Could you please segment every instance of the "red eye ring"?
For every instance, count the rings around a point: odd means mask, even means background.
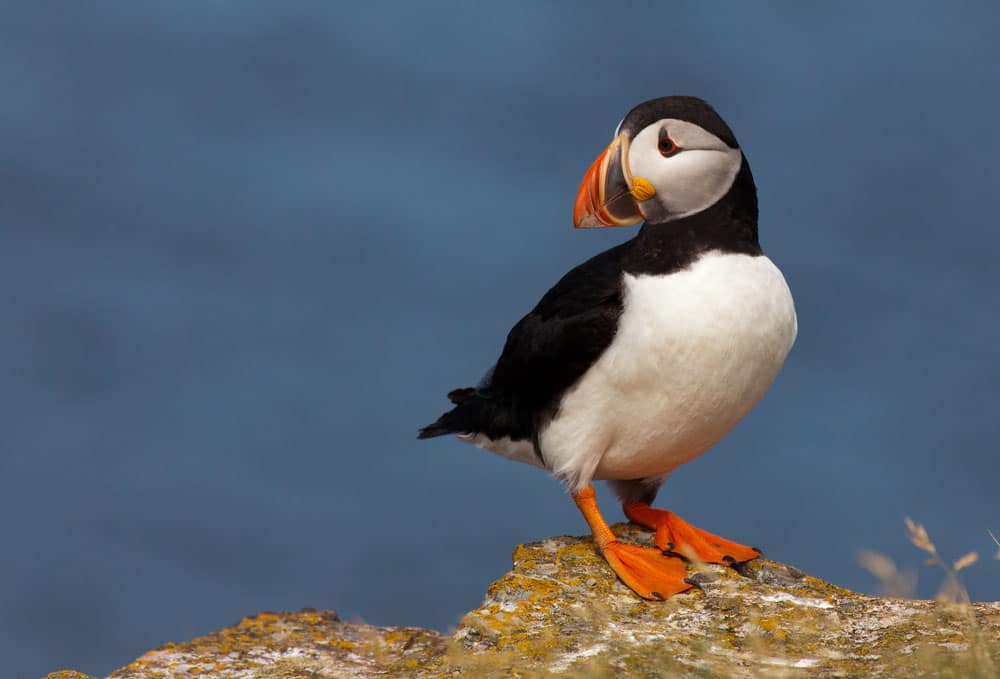
[[[670,157],[679,153],[682,149],[672,140],[667,132],[666,128],[661,128],[659,133],[658,146],[658,150],[663,157]]]

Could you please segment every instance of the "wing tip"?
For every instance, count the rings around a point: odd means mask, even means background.
[[[452,430],[438,421],[419,429],[417,435],[417,439],[427,439],[454,433]]]

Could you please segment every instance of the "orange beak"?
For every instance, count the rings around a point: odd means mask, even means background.
[[[579,228],[597,228],[613,226],[626,226],[640,222],[643,218],[638,205],[631,192],[627,166],[623,158],[627,158],[628,140],[624,135],[619,135],[591,165],[585,174],[578,191],[574,207],[574,227]]]

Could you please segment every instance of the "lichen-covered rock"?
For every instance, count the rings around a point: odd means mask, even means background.
[[[290,679],[304,677],[315,679],[331,677],[408,676],[416,669],[440,665],[447,649],[447,639],[436,632],[418,628],[380,627],[342,622],[334,612],[305,609],[296,613],[262,613],[245,618],[236,625],[188,642],[166,644],[111,674],[114,679],[189,678],[199,676],[214,676],[238,679]]]
[[[781,676],[825,677],[1000,676],[1000,602],[958,606],[934,602],[871,597],[850,592],[808,576],[791,567],[761,559],[736,570],[702,565],[694,576],[703,589],[662,602],[642,601],[617,581],[588,538],[559,537],[516,548],[513,570],[489,587],[483,606],[467,614],[451,637],[416,628],[387,628],[342,622],[331,612],[265,613],[242,620],[238,625],[189,642],[164,645],[112,674],[110,679],[169,678],[216,676],[243,679],[298,678],[475,676],[480,677],[583,676],[708,677]],[[650,534],[630,526],[613,527],[626,540],[649,544]],[[49,675],[49,679],[81,679],[65,672]]]

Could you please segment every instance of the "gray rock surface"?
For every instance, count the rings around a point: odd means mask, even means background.
[[[588,538],[560,537],[517,547],[513,556],[515,568],[489,587],[483,605],[467,614],[451,636],[417,628],[379,627],[342,622],[333,612],[264,613],[244,619],[237,625],[188,642],[166,644],[111,674],[109,679],[170,678],[212,676],[254,679],[477,676],[482,677],[586,676],[687,677],[825,677],[1000,676],[1000,602],[966,605],[866,596],[838,588],[785,565],[761,559],[736,570],[717,566],[691,567],[703,589],[662,602],[641,601],[617,580]],[[626,541],[650,544],[650,533],[620,524],[613,529]],[[56,672],[47,679],[82,679],[78,673]]]

